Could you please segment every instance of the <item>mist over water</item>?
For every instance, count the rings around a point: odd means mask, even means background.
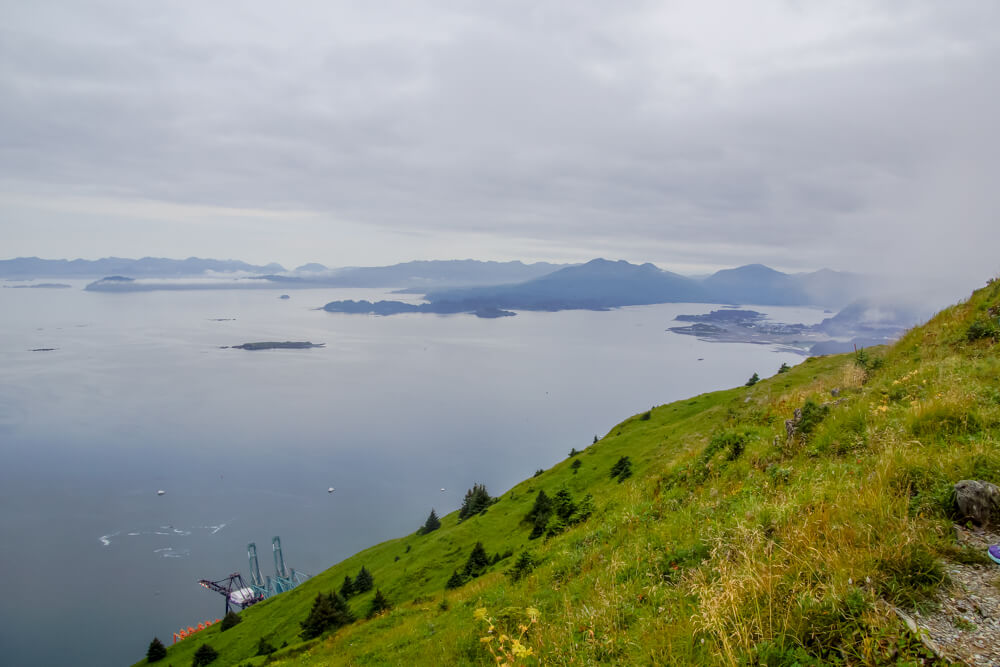
[[[709,312],[711,304],[666,304],[598,312],[520,313],[517,317],[488,320],[465,315],[350,316],[313,310],[334,299],[402,298],[380,290],[298,289],[286,301],[270,290],[113,294],[83,292],[77,282],[72,290],[1,290],[0,382],[0,559],[8,576],[0,602],[0,642],[8,665],[125,665],[140,659],[154,634],[168,644],[175,630],[223,615],[223,597],[198,587],[195,581],[247,570],[246,544],[257,542],[263,573],[272,574],[270,539],[281,535],[287,565],[313,575],[366,546],[416,530],[433,506],[441,516],[457,508],[466,489],[480,481],[495,495],[609,431],[617,422],[655,405],[742,383],[755,371],[766,377],[803,357],[759,345],[707,343],[665,331],[677,314]],[[327,347],[302,350],[244,351],[219,347],[263,340],[309,340]],[[825,316],[816,309],[760,307],[777,321],[815,323]]]

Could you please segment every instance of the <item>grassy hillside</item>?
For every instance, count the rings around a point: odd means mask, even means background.
[[[196,647],[209,642],[221,655],[212,665],[264,664],[266,657],[254,657],[261,637],[282,648],[269,659],[271,665],[496,664],[579,664],[626,662],[641,664],[807,664],[815,660],[870,664],[912,660],[926,655],[889,607],[911,608],[932,604],[931,595],[947,580],[942,561],[982,559],[954,542],[952,484],[967,477],[1000,483],[1000,324],[1000,282],[994,281],[965,302],[948,309],[889,348],[808,360],[753,386],[720,391],[661,406],[627,419],[591,447],[509,490],[483,514],[458,522],[457,512],[443,518],[440,530],[381,543],[340,563],[294,590],[245,610],[242,623],[222,634],[216,626],[170,648],[164,664],[189,665]],[[395,608],[371,620],[361,620],[306,643],[297,636],[317,593],[338,590],[345,575],[355,576],[364,564]],[[562,488],[578,503],[592,493],[595,508],[589,518],[549,538],[528,539],[533,527],[524,521],[540,490],[553,497]],[[444,584],[465,562],[477,540],[492,554],[513,553],[467,584],[449,591]],[[518,580],[507,573],[525,552],[535,567]],[[630,457],[632,476],[620,481],[609,473],[622,456]],[[349,600],[352,610],[363,619],[375,590]],[[785,423],[798,407],[804,412],[790,438]]]

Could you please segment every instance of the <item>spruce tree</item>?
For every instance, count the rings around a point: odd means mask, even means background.
[[[157,637],[154,637],[149,646],[146,654],[147,662],[152,663],[159,661],[166,657],[167,653],[167,649]]]
[[[355,590],[353,581],[349,576],[345,575],[343,583],[340,589],[340,594],[343,598],[348,599],[355,593]]]
[[[477,542],[472,551],[463,569],[463,573],[470,578],[475,578],[482,574],[490,565],[490,559],[481,541]]]
[[[441,527],[441,523],[434,509],[432,507],[430,514],[422,527],[418,530],[418,534],[427,534]]]
[[[611,470],[610,473],[611,478],[617,478],[620,483],[632,475],[631,462],[630,458],[627,456],[622,456],[614,465]]]
[[[220,631],[224,632],[233,627],[242,621],[242,619],[235,611],[228,611],[220,623]]]
[[[445,585],[446,589],[452,589],[457,588],[461,586],[467,581],[467,577],[465,576],[456,569],[448,580]]]
[[[310,639],[319,636],[330,629],[335,629],[352,622],[356,619],[347,606],[346,602],[338,593],[331,593],[325,594],[319,593],[315,599],[310,613],[305,620],[300,623],[302,630],[300,634],[304,639]]]
[[[377,590],[370,607],[366,618],[371,618],[378,614],[390,609],[391,605],[387,598],[382,594],[381,590]]]
[[[260,656],[269,655],[273,653],[277,650],[265,637],[261,637],[259,641],[256,655]]]
[[[459,512],[459,521],[484,512],[496,500],[489,495],[485,485],[480,484],[475,484],[472,489],[468,489]]]
[[[576,509],[575,513],[572,517],[570,521],[571,524],[576,524],[587,520],[594,510],[594,500],[592,494],[587,494],[579,504]]]
[[[356,593],[363,593],[371,590],[374,586],[374,582],[372,574],[363,566],[354,580],[354,589]]]
[[[760,380],[758,373],[755,372],[748,380],[745,384],[746,388],[754,385]]]
[[[525,517],[525,521],[533,524],[533,529],[529,539],[534,539],[544,534],[545,527],[553,511],[553,504],[551,499],[543,490],[539,490],[536,500],[532,508]]]
[[[219,653],[208,644],[202,644],[194,654],[192,663],[192,667],[201,667],[209,664],[218,658]]]
[[[576,506],[568,489],[563,487],[554,495],[553,504],[556,515],[565,522],[569,520],[576,510]]]

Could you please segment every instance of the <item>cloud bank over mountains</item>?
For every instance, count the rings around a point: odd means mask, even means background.
[[[354,265],[449,257],[567,261],[612,255],[686,271],[758,262],[785,269],[919,269],[925,277],[979,281],[1000,268],[992,250],[997,204],[999,88],[993,83],[1000,60],[1000,6],[990,2],[681,3],[511,3],[394,2],[377,4],[228,2],[146,4],[109,0],[100,2],[4,3],[0,64],[0,231],[9,256],[208,255],[297,264]]]

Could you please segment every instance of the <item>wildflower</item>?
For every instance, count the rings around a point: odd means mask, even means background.
[[[518,640],[514,639],[511,645],[511,650],[515,657],[521,658],[533,655],[533,649],[526,647]]]
[[[487,612],[486,608],[481,608],[475,609],[473,615],[476,620],[483,620],[486,616]]]
[[[540,616],[540,611],[533,607],[529,607],[525,610],[532,623],[537,622]]]

